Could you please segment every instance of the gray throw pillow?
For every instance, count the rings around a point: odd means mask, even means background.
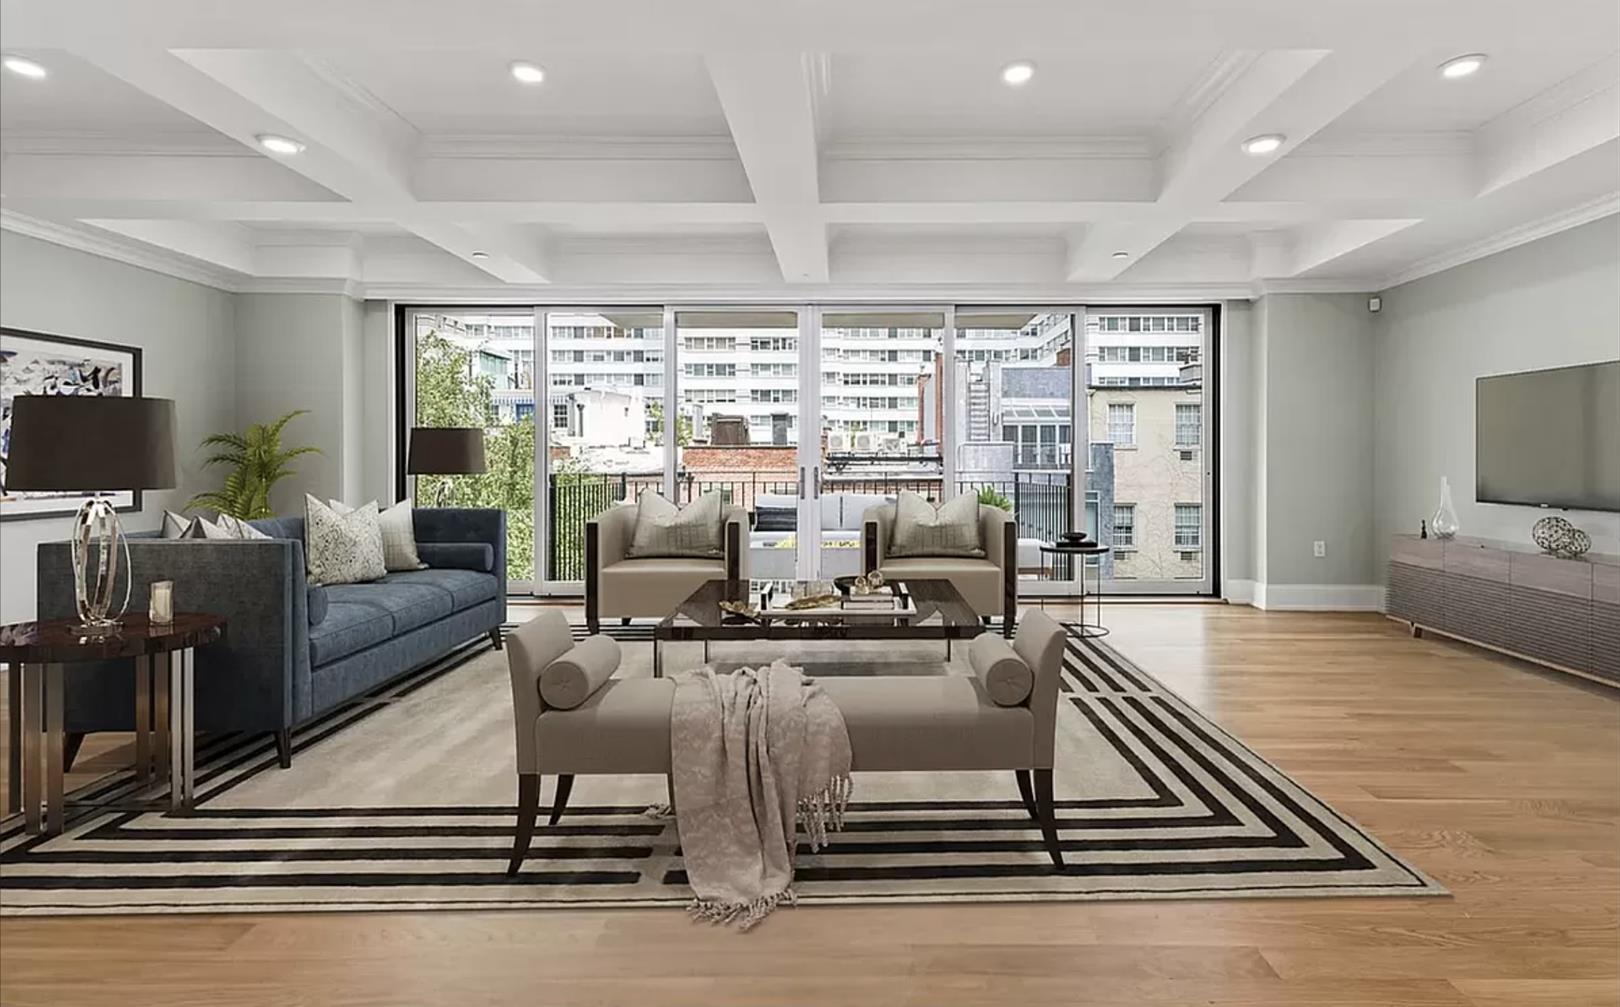
[[[639,499],[635,528],[627,554],[628,558],[674,557],[689,558],[720,558],[724,556],[722,533],[723,504],[720,494],[716,490],[704,494],[681,509],[655,492],[647,491]]]
[[[306,495],[306,552],[309,581],[321,585],[368,582],[383,577],[387,572],[383,557],[383,547],[376,503],[371,502],[345,515],[339,514],[315,497]]]
[[[202,537],[202,529],[197,523],[197,519],[189,518],[171,511],[165,510],[160,537],[167,540],[175,540]]]
[[[959,495],[936,508],[927,500],[914,492],[902,491],[897,499],[895,520],[887,554],[893,557],[949,557],[982,558],[985,554],[980,535],[977,497],[968,494]]]

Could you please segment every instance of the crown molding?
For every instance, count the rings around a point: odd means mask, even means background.
[[[1620,189],[1585,203],[1506,230],[1488,238],[1417,261],[1387,278],[1377,289],[1385,290],[1489,256],[1620,212]]]
[[[139,133],[75,130],[6,130],[0,137],[0,148],[8,155],[39,156],[164,156],[256,158],[261,156],[229,136],[209,130],[143,131]]]
[[[962,304],[1015,305],[1122,305],[1179,304],[1252,299],[1254,293],[1249,283],[1135,284],[1117,283],[1099,284],[855,284],[757,285],[747,288],[718,284],[520,285],[487,284],[469,285],[365,283],[364,297],[421,304],[540,305],[608,307],[626,305],[670,304],[675,306],[839,304],[896,306]]]
[[[1302,294],[1373,293],[1380,289],[1377,279],[1363,277],[1333,278],[1284,278],[1258,279],[1251,282],[1252,295],[1258,297],[1275,294]]]
[[[437,133],[424,135],[417,144],[417,153],[421,158],[452,159],[586,160],[671,160],[736,161],[738,156],[731,136],[583,136],[520,134],[463,134]]]
[[[363,300],[365,296],[363,285],[354,278],[251,277],[244,280],[234,292],[240,293],[291,294],[311,294],[342,295],[355,300]]]
[[[1134,135],[1072,137],[1054,136],[1006,135],[1002,136],[936,137],[850,136],[824,144],[821,154],[827,160],[971,160],[997,161],[1124,159],[1150,160],[1156,155],[1157,145],[1153,137]]]
[[[194,259],[117,236],[93,227],[69,224],[33,217],[7,209],[0,209],[0,229],[16,233],[191,282],[230,292],[237,292],[246,278],[243,274],[204,264]]]

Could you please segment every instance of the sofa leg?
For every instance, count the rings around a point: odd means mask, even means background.
[[[62,766],[64,773],[71,772],[72,768],[86,736],[86,732],[69,732],[64,737]],[[14,760],[19,758],[18,754],[14,754],[10,757]]]
[[[1056,827],[1055,808],[1053,792],[1052,769],[1035,769],[1033,773],[1033,780],[1036,809],[1044,843],[1055,866],[1061,870],[1064,866],[1061,849]]]
[[[629,626],[631,623],[631,617],[621,617],[621,626]]]
[[[496,627],[488,631],[488,635],[490,639],[493,649],[498,651],[503,649],[503,636],[500,628]]]
[[[597,618],[587,615],[587,630],[589,635],[598,635],[601,631],[600,622]]]
[[[274,732],[274,740],[280,769],[290,769],[292,760],[292,748],[290,734],[290,729],[284,728]]]
[[[1016,779],[1021,798],[1025,808],[1032,819],[1039,822],[1040,817],[1034,798],[1029,770],[1015,770]]]
[[[1015,618],[1011,613],[1003,616],[1002,625],[1003,636],[1009,639],[1013,638],[1015,634],[1016,622]]]
[[[549,820],[548,825],[556,825],[564,812],[570,795],[574,779],[572,774],[559,775]]]
[[[540,788],[540,774],[519,774],[517,819],[513,850],[507,870],[508,876],[516,876],[526,856],[532,836],[538,811]]]

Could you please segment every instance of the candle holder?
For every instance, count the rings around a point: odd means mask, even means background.
[[[173,594],[173,581],[158,581],[152,583],[149,607],[149,619],[151,623],[161,625],[171,625],[174,617]]]

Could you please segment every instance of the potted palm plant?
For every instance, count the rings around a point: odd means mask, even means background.
[[[230,469],[221,488],[197,494],[186,505],[188,510],[200,507],[213,509],[224,515],[244,520],[257,520],[274,516],[270,503],[271,491],[277,482],[293,474],[292,461],[303,455],[320,453],[318,448],[307,446],[284,447],[281,442],[283,429],[293,419],[309,411],[295,410],[268,424],[254,424],[242,433],[218,433],[204,439],[201,447],[216,452],[204,461],[204,466],[229,465]]]

